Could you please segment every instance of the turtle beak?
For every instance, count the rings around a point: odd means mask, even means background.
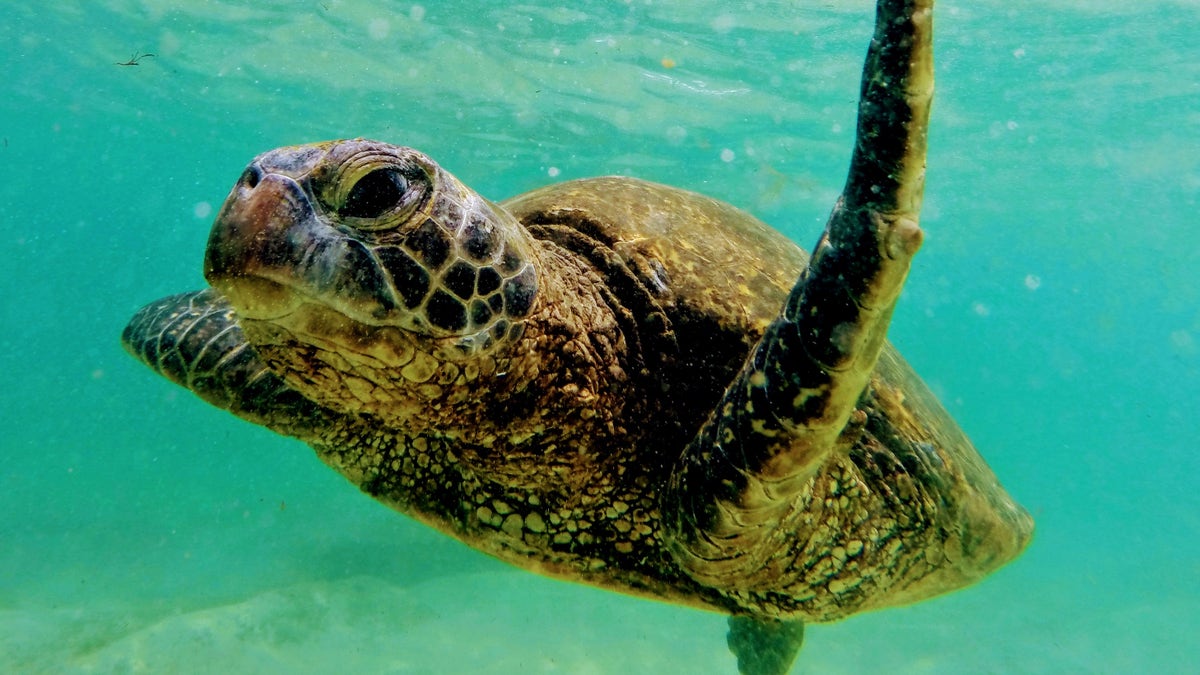
[[[339,230],[312,192],[315,175],[327,158],[329,143],[272,150],[251,162],[229,194],[212,227],[205,257],[205,279],[229,300],[240,319],[272,321],[294,314],[304,304],[322,305],[354,321],[376,325],[392,316],[399,306],[379,262],[360,240]]]
[[[227,198],[212,227],[205,256],[205,279],[228,298],[242,318],[269,319],[290,313],[301,301],[287,283],[295,267],[297,248],[288,242],[307,239],[317,225],[316,215],[307,195],[295,179],[284,174],[265,171],[257,160],[247,168]]]

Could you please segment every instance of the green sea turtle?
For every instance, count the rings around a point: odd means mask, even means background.
[[[1011,500],[963,433],[884,338],[890,316],[918,246],[928,109],[932,94],[931,0],[880,0],[862,85],[857,135],[846,185],[811,258],[784,237],[736,208],[697,194],[628,178],[596,178],[552,185],[496,204],[483,199],[417,150],[359,139],[283,148],[260,155],[246,169],[215,220],[204,263],[208,289],[162,299],[140,310],[123,333],[126,348],[152,368],[218,407],[311,445],[319,457],[379,501],[510,563],[542,574],[730,614],[729,644],[744,674],[786,672],[802,642],[804,624],[928,598],[972,583],[1017,556],[1032,536],[1032,518]]]

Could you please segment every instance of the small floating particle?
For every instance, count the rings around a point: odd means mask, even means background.
[[[1040,286],[1042,282],[1039,276],[1034,274],[1027,274],[1024,280],[1024,284],[1029,291],[1037,290]]]
[[[737,21],[735,17],[731,14],[722,14],[717,16],[710,22],[710,26],[715,33],[722,34],[727,33],[736,27]]]
[[[386,39],[390,33],[390,22],[385,18],[374,18],[368,22],[367,31],[369,37],[374,40],[379,41]]]
[[[735,159],[736,155],[734,151],[728,148],[726,148],[721,151],[720,156],[721,160],[727,163],[731,162]]]
[[[673,68],[677,65],[674,59],[668,57],[664,57],[661,61],[662,67],[669,69]]]
[[[1179,352],[1189,354],[1194,353],[1196,346],[1196,342],[1189,330],[1180,329],[1171,332],[1169,337],[1172,347]]]

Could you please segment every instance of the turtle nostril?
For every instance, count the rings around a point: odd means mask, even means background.
[[[255,188],[260,181],[263,173],[261,169],[255,164],[250,164],[245,170],[239,180],[240,183],[251,189]]]

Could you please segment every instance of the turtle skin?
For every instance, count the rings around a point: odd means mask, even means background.
[[[157,300],[136,313],[123,334],[125,348],[156,371],[235,415],[310,444],[321,459],[375,499],[492,555],[537,573],[731,615],[729,643],[744,674],[786,673],[802,642],[804,623],[838,620],[854,613],[917,601],[969,585],[1016,557],[1032,537],[1032,519],[1006,493],[965,435],[885,338],[888,323],[922,234],[918,221],[924,177],[925,139],[932,88],[931,1],[880,0],[863,78],[856,143],[845,188],[812,255],[734,206],[698,194],[629,178],[605,177],[556,184],[497,203],[487,201],[419,151],[362,138],[275,149],[252,160],[215,219],[205,258],[206,289]]]

